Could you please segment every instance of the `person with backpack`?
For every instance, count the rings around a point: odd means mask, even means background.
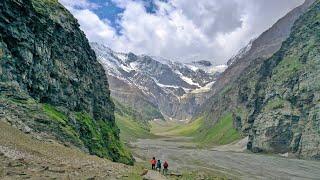
[[[160,174],[161,170],[161,165],[162,165],[160,160],[158,160],[157,163],[157,168],[156,168],[159,172]]]
[[[154,156],[151,161],[150,161],[152,166],[152,170],[155,170],[156,169],[155,165],[156,167],[156,162],[157,162]]]
[[[165,175],[166,176],[168,172],[168,163],[166,160],[163,165],[163,175]]]

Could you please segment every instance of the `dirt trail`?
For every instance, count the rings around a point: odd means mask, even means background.
[[[167,178],[162,175],[158,172],[150,170],[149,170],[147,174],[144,176],[143,175],[143,179],[150,180],[167,180]]]
[[[163,160],[168,160],[170,165],[171,170],[178,171],[182,171],[183,169],[198,170],[207,170],[215,172],[219,172],[227,175],[234,179],[240,178],[241,179],[320,179],[320,162],[314,161],[307,161],[303,160],[282,158],[283,157],[265,155],[222,151],[197,149],[185,138],[162,138],[160,139],[143,139],[131,144],[136,155],[143,159],[146,159],[155,156]]]

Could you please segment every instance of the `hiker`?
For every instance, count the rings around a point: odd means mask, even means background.
[[[156,168],[155,169],[156,163],[157,162],[154,156],[151,161],[150,161],[152,166],[152,170],[155,170]]]
[[[163,165],[163,175],[165,175],[166,176],[168,172],[168,163],[166,160]]]
[[[158,160],[157,163],[157,168],[156,168],[160,173],[161,171],[161,165],[162,165],[160,160]]]

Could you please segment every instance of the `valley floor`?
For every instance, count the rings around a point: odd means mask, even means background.
[[[220,177],[224,177],[232,179],[320,179],[320,161],[310,161],[286,158],[274,155],[256,154],[245,152],[241,152],[241,142],[227,146],[222,146],[209,149],[198,149],[191,139],[192,138],[185,137],[163,136],[163,137],[151,139],[139,139],[138,141],[131,143],[131,147],[138,158],[147,160],[154,156],[162,160],[167,160],[170,166],[170,170],[174,172],[195,172],[199,171],[210,172]],[[233,152],[232,148],[235,148]]]
[[[158,136],[151,139],[141,139],[130,144],[134,154],[137,158],[137,163],[133,167],[111,162],[111,161],[86,154],[67,144],[60,144],[53,140],[43,139],[27,134],[23,133],[4,122],[0,121],[0,179],[129,179],[143,179],[140,175],[149,165],[148,160],[153,156],[169,162],[170,173],[175,173],[184,175],[180,179],[319,179],[320,175],[320,162],[290,159],[267,155],[261,155],[239,152],[229,152],[221,150],[230,150],[230,147],[211,149],[198,149],[189,137],[172,137]],[[167,179],[154,171],[149,170],[147,174],[147,179],[156,180]],[[177,179],[176,177],[166,177],[169,179]]]

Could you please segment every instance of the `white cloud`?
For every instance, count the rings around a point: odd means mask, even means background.
[[[278,0],[229,0],[225,1],[213,0],[199,0],[195,1],[177,0],[172,0],[165,2],[158,0],[153,0],[158,7],[156,13],[152,14],[146,12],[143,1],[121,0],[113,0],[118,6],[124,9],[119,22],[121,29],[120,35],[116,33],[115,29],[111,26],[109,22],[101,19],[91,10],[98,6],[86,0],[81,1],[75,0],[60,0],[74,15],[78,19],[82,29],[86,34],[90,41],[96,41],[104,44],[117,51],[132,52],[161,56],[182,61],[201,59],[207,59],[212,60],[218,63],[225,63],[228,59],[253,38],[259,35],[295,6],[301,4],[303,0],[283,0],[279,2]]]
[[[67,7],[79,8],[84,9],[88,8],[89,9],[95,9],[101,7],[95,3],[92,3],[87,0],[59,0],[60,3]]]
[[[111,41],[111,42],[116,38],[115,35],[114,29],[106,22],[102,21],[98,16],[91,11],[86,9],[87,10],[73,10],[73,12],[75,16],[78,20],[81,25],[81,27],[86,33],[86,35],[92,39],[101,40],[105,41],[106,40]]]

